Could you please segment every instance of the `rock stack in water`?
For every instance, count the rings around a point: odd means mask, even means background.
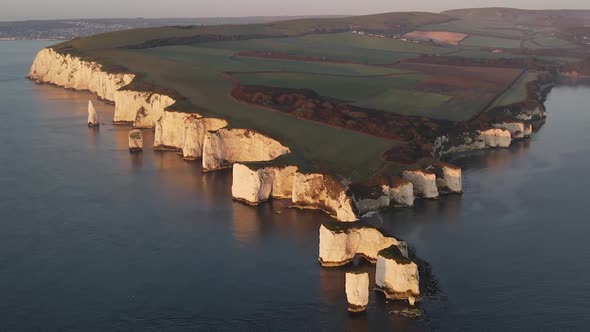
[[[143,146],[143,142],[142,133],[140,130],[136,129],[129,131],[129,148],[130,152],[138,152],[142,151]]]
[[[369,300],[369,277],[368,273],[346,273],[345,287],[348,304],[348,311],[355,313],[367,311],[366,310]]]
[[[401,252],[400,248],[394,245],[379,252],[376,269],[376,286],[378,290],[384,293],[387,299],[396,300],[407,300],[410,305],[414,305],[417,297],[420,295],[419,284],[419,274],[417,265]]]
[[[99,126],[99,122],[98,115],[93,105],[92,101],[89,100],[88,105],[88,127],[95,127]]]

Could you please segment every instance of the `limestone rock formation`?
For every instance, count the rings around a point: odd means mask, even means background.
[[[439,195],[438,189],[436,183],[436,174],[420,170],[409,170],[402,173],[402,178],[412,183],[414,190],[414,194],[421,197],[428,198],[437,198]]]
[[[493,124],[494,127],[509,130],[512,140],[516,140],[526,138],[524,137],[529,137],[532,131],[532,124],[526,124],[522,122],[502,122],[500,123]]]
[[[379,252],[380,251],[393,245],[399,246],[407,257],[407,247],[405,243],[392,237],[384,237],[379,230],[365,223],[341,223],[333,222],[320,225],[319,236],[320,236],[319,249],[319,256],[318,260],[322,266],[329,267],[343,266],[351,262],[356,255],[360,255],[369,261],[375,263]]]
[[[74,56],[61,54],[50,48],[45,48],[38,53],[30,69],[29,74],[30,78],[39,82],[54,84],[66,88],[77,90],[86,90],[96,94],[101,98],[112,102],[115,100],[114,95],[118,89],[131,83],[135,76],[131,74],[119,73],[110,73],[104,70],[101,65],[95,62],[88,62]]]
[[[129,148],[130,152],[138,152],[142,151],[143,147],[143,142],[142,133],[139,129],[135,129],[130,131],[128,136],[129,140]]]
[[[270,197],[273,186],[273,174],[265,169],[251,169],[247,166],[242,164],[234,164],[233,168],[233,172],[232,195],[234,199],[239,200],[254,205],[267,201]]]
[[[462,193],[462,173],[461,168],[453,165],[447,164],[440,162],[436,162],[425,169],[432,172],[436,175],[436,184],[439,191],[445,193]]]
[[[330,176],[321,174],[308,174],[296,173],[293,182],[292,201],[295,206],[302,208],[322,210],[339,221],[352,222],[357,220],[352,201],[346,194],[347,188]]]
[[[202,118],[199,114],[191,113],[173,112],[165,111],[160,119],[156,120],[154,144],[154,149],[159,150],[168,150],[182,152],[185,160],[195,160],[201,158],[205,136],[208,131],[220,129],[228,125],[225,120],[213,118]]]
[[[405,206],[409,207],[414,205],[414,200],[415,200],[413,184],[411,182],[398,177],[394,177],[391,184],[388,188],[390,200],[390,204],[396,206]]]
[[[100,125],[99,122],[98,114],[95,109],[93,104],[92,101],[89,100],[88,105],[88,119],[87,124],[88,122],[88,127],[96,127]]]
[[[282,145],[277,141],[271,138],[251,130],[245,129],[234,129],[224,128],[216,131],[208,132],[205,137],[203,148],[202,164],[205,171],[211,171],[231,167],[234,163],[241,162],[268,161],[273,160],[282,155],[290,153],[290,149]]]
[[[419,274],[417,265],[408,258],[397,246],[394,245],[379,252],[377,260],[376,273],[376,285],[377,289],[385,294],[386,298],[393,300],[407,300],[412,306],[420,294],[419,283]]]
[[[505,129],[497,128],[493,128],[491,129],[483,130],[482,133],[485,143],[485,147],[489,147],[493,148],[495,147],[506,148],[510,146],[511,142],[511,135],[509,131]]]
[[[358,212],[359,216],[364,216],[365,214],[386,209],[390,206],[390,200],[389,187],[385,185],[367,189],[371,192],[367,193],[356,193],[353,195],[356,208]]]
[[[175,100],[168,96],[155,93],[124,90],[119,90],[114,93],[115,104],[114,123],[122,123],[131,124],[136,128],[154,128],[156,121],[162,117],[166,108],[174,104]]]
[[[345,280],[345,288],[348,304],[348,311],[356,313],[366,311],[367,306],[369,302],[369,273],[346,273]]]

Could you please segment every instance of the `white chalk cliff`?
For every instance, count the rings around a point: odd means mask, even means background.
[[[87,124],[88,122],[88,127],[92,127],[99,126],[99,121],[98,114],[92,102],[92,101],[89,100],[88,105],[88,117]]]
[[[128,136],[129,146],[129,150],[132,152],[137,152],[142,151],[143,147],[143,138],[142,133],[139,129],[134,129],[129,132]]]
[[[273,186],[273,175],[264,168],[258,169],[251,169],[247,166],[242,164],[233,164],[233,171],[232,194],[234,199],[255,205],[267,201],[270,197]]]
[[[390,205],[397,206],[404,206],[409,207],[414,205],[415,196],[413,184],[409,181],[398,178],[400,179],[395,179],[392,185],[387,187],[390,199]]]
[[[156,122],[154,144],[154,149],[159,150],[169,150],[182,152],[185,159],[190,160],[201,159],[205,137],[208,131],[220,129],[228,125],[225,120],[213,118],[203,118],[200,114],[191,113],[173,112],[165,111],[161,117]]]
[[[329,267],[343,266],[351,262],[355,256],[360,255],[369,261],[373,263],[377,262],[378,253],[382,250],[391,246],[396,245],[402,248],[403,254],[407,256],[407,247],[405,243],[392,237],[386,237],[378,230],[370,226],[362,224],[344,224],[332,223],[319,226],[319,255],[318,260],[322,266]]]
[[[356,221],[357,217],[354,211],[352,200],[347,196],[346,192],[347,188],[330,176],[321,174],[308,174],[296,173],[294,177],[292,196],[292,202],[296,207],[322,210],[339,221],[350,222]]]
[[[353,312],[361,312],[365,311],[369,302],[369,273],[346,273],[345,278],[345,290],[347,298],[348,304],[348,311]]]
[[[174,104],[175,100],[168,96],[149,92],[142,92],[126,90],[119,90],[114,93],[115,108],[114,119],[114,123],[122,123],[131,124],[137,128],[154,128],[156,121],[162,117],[166,108]]]
[[[494,127],[509,130],[512,140],[516,140],[525,138],[530,136],[532,131],[532,125],[527,123],[519,122],[502,122],[493,124]]]
[[[426,168],[429,171],[433,172],[436,176],[436,184],[439,192],[448,193],[462,193],[463,188],[462,185],[462,172],[461,168],[451,165],[439,162],[437,162]]]
[[[417,265],[406,257],[397,247],[393,246],[380,252],[378,256],[376,270],[376,285],[377,289],[385,294],[386,298],[394,300],[408,300],[412,306],[416,298],[420,295],[419,282],[419,274]]]
[[[208,171],[216,170],[230,167],[235,163],[242,162],[265,161],[271,161],[282,155],[290,153],[290,149],[282,145],[277,141],[271,138],[249,129],[235,129],[223,128],[216,131],[208,132],[205,136],[203,151],[202,162],[203,170]]]
[[[439,195],[438,189],[436,183],[436,175],[432,173],[420,170],[410,170],[402,172],[402,178],[412,183],[415,195],[426,198],[437,198]]]
[[[452,154],[489,148],[506,148],[510,146],[512,141],[512,136],[509,130],[501,128],[491,128],[484,130],[478,131],[474,133],[464,133],[452,140],[446,135],[436,138],[434,142],[433,155],[435,157],[443,157]],[[525,128],[525,132],[532,131],[532,127],[526,126]]]

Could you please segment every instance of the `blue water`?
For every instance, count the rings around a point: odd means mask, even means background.
[[[111,125],[113,107],[99,102],[92,95],[36,84],[24,79],[36,51],[48,42],[0,42],[0,136],[3,148],[0,157],[0,331],[237,331],[322,330],[326,331],[435,330],[585,329],[590,323],[589,247],[586,243],[590,205],[585,204],[585,189],[590,186],[588,140],[590,89],[566,87],[554,88],[547,103],[551,116],[534,138],[509,149],[476,154],[457,161],[465,166],[465,195],[419,203],[415,209],[398,209],[383,216],[383,229],[410,242],[420,257],[430,263],[441,292],[420,304],[423,315],[418,320],[394,315],[396,307],[373,293],[367,315],[349,316],[346,311],[343,269],[322,269],[317,264],[318,227],[329,218],[320,213],[287,209],[279,202],[254,208],[230,200],[231,176],[226,172],[202,174],[198,163],[184,162],[177,154],[151,151],[152,130],[143,131],[148,145],[141,154],[129,154],[127,144],[128,127]],[[93,99],[103,122],[98,130],[86,127],[86,103]]]

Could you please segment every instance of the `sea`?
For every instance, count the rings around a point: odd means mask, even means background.
[[[129,127],[112,125],[114,106],[99,102],[94,95],[34,83],[25,78],[36,52],[51,41],[2,41],[0,51],[0,331],[424,331],[588,330],[590,323],[590,206],[586,200],[590,186],[590,87],[557,85],[547,99],[548,120],[539,126],[532,139],[515,143],[511,148],[478,152],[454,158],[453,162],[463,167],[465,193],[432,201],[419,200],[414,208],[389,210],[371,221],[387,234],[405,240],[428,268],[431,290],[413,311],[399,303],[388,303],[380,294],[371,292],[366,314],[348,315],[344,284],[344,272],[352,270],[374,271],[374,266],[360,261],[345,268],[325,269],[318,265],[318,226],[331,219],[319,212],[296,210],[279,201],[253,207],[231,200],[231,172],[202,173],[198,162],[185,162],[176,153],[152,151],[153,131],[143,130],[146,145],[142,153],[130,154],[126,145]],[[92,99],[101,117],[100,128],[87,128],[87,102]]]

